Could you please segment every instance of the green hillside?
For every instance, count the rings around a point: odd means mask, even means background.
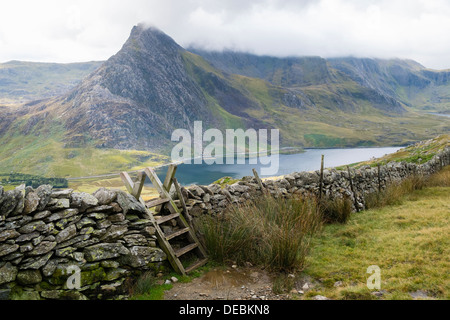
[[[0,103],[13,103],[31,101],[46,98],[63,94],[76,85],[85,77],[91,73],[100,66],[102,62],[90,62],[65,64],[51,63],[43,63],[16,61],[9,62],[0,64]]]
[[[67,148],[64,144],[64,129],[58,122],[54,121],[49,124],[50,130],[44,130],[36,131],[31,134],[25,135],[19,133],[11,136],[3,137],[4,142],[1,146],[0,173],[17,172],[31,174],[39,173],[40,176],[49,177],[76,177],[116,173],[124,170],[131,171],[143,167],[160,165],[169,161],[168,157],[147,151],[106,149],[100,149],[88,144],[83,148]]]
[[[386,106],[379,102],[380,96],[337,71],[329,68],[325,73],[329,83],[313,84],[321,81],[309,81],[305,84],[287,88],[275,85],[271,82],[273,78],[266,80],[238,74],[229,74],[216,68],[197,55],[187,52],[184,58],[192,65],[189,69],[196,69],[196,80],[203,88],[211,86],[206,79],[215,79],[216,85],[209,94],[210,99],[214,101],[213,106],[219,109],[231,128],[235,127],[237,118],[221,108],[224,104],[214,99],[214,94],[217,94],[217,82],[232,89],[227,90],[228,98],[232,93],[246,97],[245,104],[240,103],[239,116],[251,124],[257,126],[256,118],[267,127],[281,129],[282,146],[325,147],[340,147],[402,145],[432,137],[449,129],[449,121],[429,115],[423,115],[406,106],[395,105],[386,110]],[[271,74],[286,72],[284,64],[281,69],[276,69],[280,59],[263,57],[262,70],[259,74],[263,74],[267,70],[271,70]],[[255,66],[247,66],[242,73],[256,74],[260,63]],[[310,79],[314,77],[306,75],[313,69],[305,69],[300,73]],[[287,96],[294,97],[292,101],[286,100]],[[312,59],[316,64],[318,59]]]

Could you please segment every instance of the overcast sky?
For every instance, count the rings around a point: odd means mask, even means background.
[[[313,55],[325,57],[348,56],[390,58],[396,57],[413,59],[430,68],[441,69],[450,68],[450,1],[445,0],[140,0],[15,0],[0,2],[0,62],[16,60],[55,62],[72,62],[107,59],[119,50],[128,37],[132,27],[140,22],[145,22],[159,28],[184,47],[193,45],[219,50],[224,48],[280,56],[294,55],[298,56]]]

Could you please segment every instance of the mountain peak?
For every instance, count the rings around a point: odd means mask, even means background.
[[[192,119],[214,119],[213,114],[208,110],[206,100],[199,86],[191,77],[186,67],[184,56],[185,50],[170,37],[157,28],[140,24],[133,27],[130,36],[120,51],[105,62],[98,70],[82,81],[67,97],[66,101],[71,110],[67,114],[66,127],[77,128],[76,140],[79,134],[89,131],[90,137],[99,142],[96,146],[123,149],[152,149],[161,145],[160,141],[170,136],[175,128],[192,128]],[[95,114],[96,117],[80,117],[79,114]],[[84,124],[78,119],[84,118]]]
[[[131,31],[131,35],[143,33],[141,32],[151,32],[156,33],[165,34],[164,32],[155,26],[149,24],[143,23],[139,23],[133,27]]]
[[[130,36],[124,45],[122,49],[129,49],[141,51],[143,50],[152,52],[156,49],[163,49],[173,51],[178,51],[184,49],[176,43],[172,38],[156,27],[140,23],[132,28]]]

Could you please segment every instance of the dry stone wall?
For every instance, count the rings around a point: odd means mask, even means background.
[[[240,181],[234,184],[223,187],[217,184],[212,184],[208,186],[193,186],[185,191],[186,202],[190,213],[194,218],[206,214],[220,214],[232,203],[242,203],[261,193],[261,189],[254,177],[245,177]],[[361,210],[365,208],[365,195],[377,191],[379,187],[378,168],[367,166],[351,171],[351,176],[355,194],[351,190],[348,170],[324,169],[323,190],[323,196],[328,198],[347,197],[352,200],[354,210]],[[264,188],[275,197],[283,197],[287,198],[299,195],[319,195],[320,179],[320,171],[298,172],[287,175],[280,179],[263,181]],[[438,171],[443,167],[450,164],[450,148],[447,148],[422,165],[404,162],[392,162],[380,168],[380,182],[382,189],[391,182],[400,181],[414,174],[430,175]]]
[[[53,190],[51,186],[45,185],[35,189],[22,186],[7,192],[0,185],[0,299],[85,299],[118,298],[127,294],[127,281],[144,272],[157,271],[167,265],[167,257],[157,244],[154,230],[144,207],[128,193],[102,188],[92,195],[71,190]],[[420,165],[402,162],[383,166],[378,175],[378,168],[366,167],[350,171],[355,193],[351,190],[348,172],[334,169],[324,170],[323,196],[331,198],[340,197],[349,197],[358,209],[365,209],[364,195],[377,191],[380,182],[383,189],[390,182],[400,181],[414,174],[429,175],[450,164],[450,148],[446,148],[427,163]],[[190,213],[194,218],[206,214],[213,215],[222,213],[230,205],[242,203],[261,194],[261,189],[254,177],[244,177],[240,182],[223,187],[214,183],[208,186],[193,186],[181,189]],[[292,197],[298,195],[319,194],[320,171],[292,173],[277,180],[263,181],[264,188],[276,197]]]
[[[128,193],[101,188],[92,195],[71,190],[53,190],[51,186],[43,185],[36,189],[22,187],[6,192],[0,186],[0,299],[92,299],[118,297],[126,294],[126,279],[145,271],[158,269],[162,262],[166,261],[166,255],[157,245],[154,228],[146,216],[146,209]]]

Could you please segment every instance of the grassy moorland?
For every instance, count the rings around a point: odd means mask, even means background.
[[[405,162],[419,164],[424,164],[430,160],[439,152],[450,146],[450,134],[443,134],[431,139],[413,144],[394,153],[389,154],[379,158],[357,163],[350,164],[350,166],[356,168],[367,165],[371,166],[384,165],[390,162]],[[345,165],[335,168],[339,170],[345,170]]]
[[[2,156],[0,160],[0,166],[9,172],[11,171],[29,174],[38,174],[47,177],[76,177],[98,175],[114,173],[122,171],[132,171],[142,167],[159,165],[167,161],[168,157],[146,151],[102,149],[88,146],[84,148],[64,148],[63,144],[56,139],[52,138],[45,140],[41,140],[34,138],[34,143],[30,140],[27,147],[19,147],[23,141],[20,137],[15,137],[2,146]],[[60,132],[55,132],[55,136],[59,136]]]
[[[379,163],[383,165],[392,161],[403,161],[411,163],[422,164],[427,162],[433,158],[437,153],[447,147],[450,147],[450,134],[444,134],[430,140],[423,141],[400,150],[398,152],[387,155],[374,161],[366,162],[371,165]],[[363,165],[367,163],[360,163]]]
[[[450,196],[450,167],[446,167],[443,171],[435,175],[414,191],[399,193],[394,204],[352,215],[347,224],[334,224],[325,226],[321,233],[312,240],[310,255],[306,259],[306,266],[304,273],[319,281],[320,285],[306,294],[306,298],[322,295],[332,299],[412,299],[411,293],[422,292],[424,299],[450,299],[450,279],[449,275],[450,265]],[[381,297],[377,297],[365,286],[370,275],[366,273],[368,266],[376,265],[381,268]],[[385,196],[392,197],[392,193]],[[340,282],[340,286],[334,286]]]

